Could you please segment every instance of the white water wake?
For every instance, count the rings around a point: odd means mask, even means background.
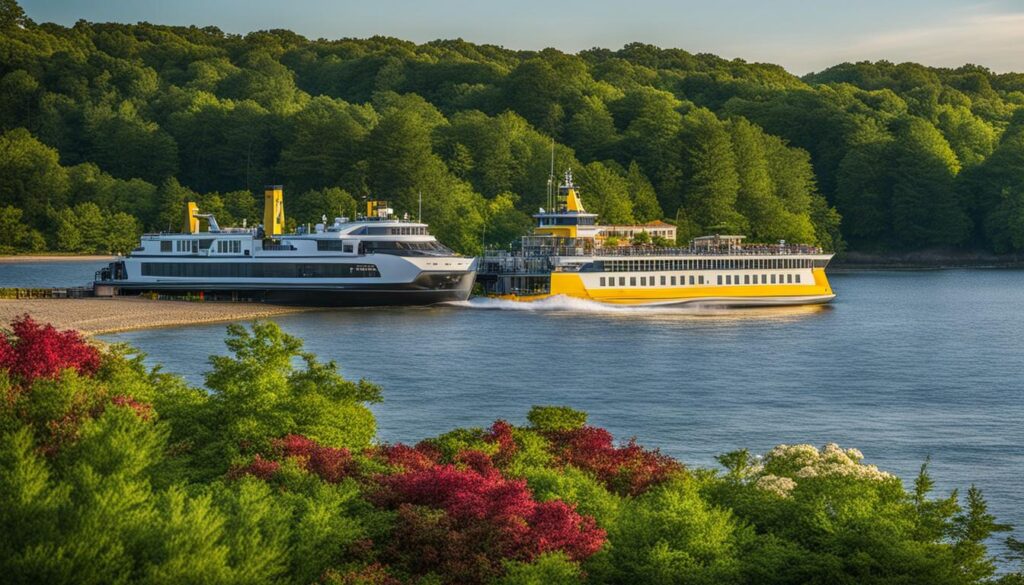
[[[558,295],[539,300],[526,302],[480,297],[474,297],[467,301],[453,302],[447,305],[470,309],[539,312],[611,313],[615,314],[630,313],[654,314],[658,313],[685,314],[696,314],[721,313],[728,310],[722,307],[702,306],[697,303],[650,305],[616,305],[561,295]]]
[[[675,304],[647,305],[615,305],[561,295],[528,302],[495,299],[483,297],[474,297],[467,301],[446,303],[446,305],[461,309],[492,311],[514,311],[538,314],[559,315],[582,314],[603,315],[609,318],[623,318],[648,322],[671,323],[702,321],[712,321],[718,324],[741,324],[756,321],[784,322],[820,314],[828,308],[823,305],[760,307],[731,307],[718,304],[702,304],[698,301]]]

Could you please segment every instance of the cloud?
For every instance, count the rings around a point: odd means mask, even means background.
[[[884,59],[897,62],[904,61],[917,61],[927,65],[956,67],[968,63],[982,65],[999,72],[1024,70],[1024,12],[980,14],[957,14],[950,21],[934,25],[866,36],[851,44],[841,52],[847,60]]]

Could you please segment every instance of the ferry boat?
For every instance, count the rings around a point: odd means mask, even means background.
[[[516,301],[534,301],[559,295],[618,305],[682,305],[687,304],[739,306],[803,305],[831,302],[835,297],[824,270],[833,256],[813,246],[784,243],[747,245],[742,235],[712,235],[695,238],[684,248],[661,247],[649,245],[612,246],[614,236],[625,231],[627,235],[643,230],[643,226],[600,226],[597,214],[587,212],[568,170],[554,197],[554,210],[542,210],[533,216],[538,221],[533,234],[523,237],[519,251],[485,251],[477,278],[487,296]]]
[[[213,214],[199,213],[195,203],[187,203],[184,233],[147,234],[127,257],[119,258],[97,273],[93,288],[111,294],[151,292],[209,298],[251,299],[281,304],[328,306],[418,305],[467,300],[473,288],[477,259],[456,254],[429,234],[427,224],[397,219],[385,202],[367,201],[366,214],[353,220],[339,216],[329,225],[325,222],[285,235],[282,186],[267,186],[265,193],[264,224],[255,228],[220,228]],[[207,225],[206,231],[200,231],[200,219]]]

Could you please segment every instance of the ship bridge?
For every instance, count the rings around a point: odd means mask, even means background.
[[[534,236],[551,236],[557,238],[586,239],[595,239],[599,232],[597,225],[597,214],[587,212],[584,207],[578,191],[574,184],[571,170],[566,170],[564,177],[564,181],[559,187],[555,197],[553,211],[547,211],[542,208],[539,213],[532,215],[537,221],[537,225],[534,229]]]

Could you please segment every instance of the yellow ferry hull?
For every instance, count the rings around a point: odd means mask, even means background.
[[[784,306],[821,304],[831,302],[835,297],[823,268],[815,268],[813,272],[815,282],[806,284],[729,285],[725,286],[712,285],[669,287],[594,288],[588,288],[578,273],[551,273],[550,293],[526,295],[498,295],[493,298],[522,302],[532,302],[561,295],[614,305],[641,305],[660,306],[686,304],[698,304],[736,306]]]

